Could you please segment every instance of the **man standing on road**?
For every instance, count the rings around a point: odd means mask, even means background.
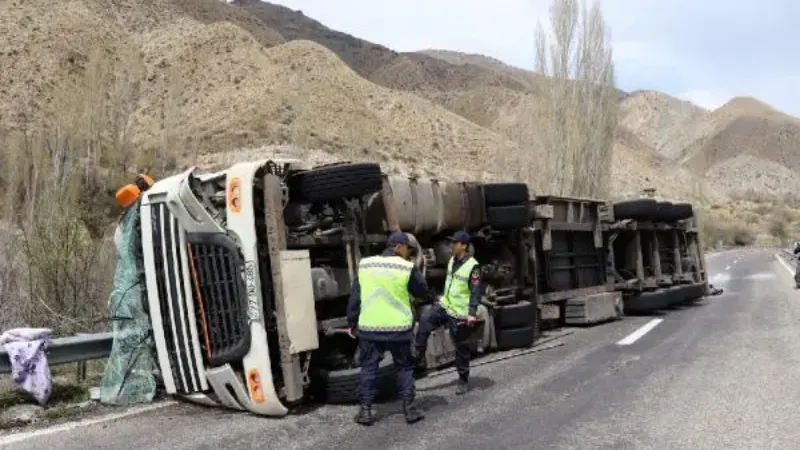
[[[404,232],[394,232],[389,237],[387,249],[381,255],[364,258],[359,263],[357,278],[353,281],[352,290],[348,306],[348,323],[350,336],[355,338],[356,328],[359,340],[359,355],[361,370],[361,392],[360,407],[354,421],[363,425],[372,425],[375,421],[372,408],[377,392],[379,362],[386,351],[390,352],[397,368],[405,418],[409,424],[423,419],[425,415],[414,406],[414,390],[412,343],[413,337],[412,329],[414,319],[411,294],[418,298],[429,298],[427,283],[420,272],[409,259],[411,254],[410,241]]]
[[[469,367],[471,352],[469,344],[470,328],[475,324],[478,305],[483,294],[483,287],[477,260],[467,253],[470,237],[467,232],[459,231],[450,238],[452,245],[452,256],[448,264],[447,275],[442,297],[420,320],[419,327],[416,337],[416,365],[419,370],[423,368],[428,339],[432,331],[442,326],[448,328],[456,350],[455,366],[459,377],[456,394],[461,395],[468,391]]]

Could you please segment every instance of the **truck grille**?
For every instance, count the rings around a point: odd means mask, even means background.
[[[198,314],[207,338],[201,343],[212,367],[242,359],[249,352],[250,336],[247,306],[247,295],[243,278],[244,268],[243,262],[235,245],[226,236],[216,235],[214,236],[198,236],[189,243],[189,252],[192,263],[192,270],[195,281],[194,291],[200,305]]]
[[[190,318],[192,302],[191,293],[186,284],[184,261],[186,261],[184,233],[164,203],[151,206],[151,217],[152,243],[157,284],[157,290],[167,353],[177,392],[189,393],[201,390],[200,370],[194,351]]]

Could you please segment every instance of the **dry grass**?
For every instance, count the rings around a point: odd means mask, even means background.
[[[723,205],[712,205],[707,209],[700,211],[701,226],[705,244],[710,247],[716,246],[720,242],[725,246],[742,245],[753,245],[786,246],[789,242],[800,239],[800,203],[786,203],[773,201],[749,200],[741,200]]]

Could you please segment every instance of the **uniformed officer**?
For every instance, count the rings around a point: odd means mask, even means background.
[[[357,278],[353,281],[352,290],[348,306],[348,324],[353,338],[358,331],[361,374],[361,392],[360,407],[355,419],[358,424],[371,425],[375,422],[372,407],[377,391],[378,366],[382,356],[386,351],[390,352],[397,368],[405,418],[408,423],[414,423],[424,418],[424,414],[414,406],[414,390],[412,341],[413,315],[411,294],[419,298],[429,298],[427,285],[421,273],[409,259],[411,254],[410,242],[406,233],[394,232],[389,237],[387,249],[381,255],[364,258],[359,263]]]
[[[459,377],[456,394],[460,395],[468,392],[470,349],[469,343],[470,329],[477,320],[477,309],[483,293],[483,288],[478,261],[467,252],[471,237],[467,232],[459,231],[450,238],[452,245],[452,256],[448,264],[446,281],[442,297],[421,319],[416,337],[416,367],[422,369],[428,340],[432,331],[442,326],[448,328],[456,350],[455,366]]]
[[[800,290],[800,259],[796,266],[796,271],[794,277],[796,288]],[[795,242],[794,245],[793,254],[796,259],[800,258],[800,242]]]

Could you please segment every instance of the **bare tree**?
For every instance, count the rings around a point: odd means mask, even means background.
[[[549,29],[538,23],[535,37],[537,70],[551,78],[537,115],[539,128],[530,151],[537,156],[538,165],[545,170],[543,188],[556,194],[597,197],[607,194],[610,178],[610,169],[617,118],[618,98],[615,86],[614,67],[608,30],[598,1],[589,9],[583,0],[552,0]]]
[[[4,170],[0,177],[4,189],[2,214],[0,221],[3,240],[0,244],[4,257],[0,263],[0,311],[5,326],[49,326],[58,334],[69,334],[78,331],[90,331],[106,322],[106,301],[113,279],[113,254],[109,227],[112,217],[105,205],[113,204],[113,187],[131,174],[111,172],[109,166],[113,167],[126,138],[124,128],[135,107],[131,105],[133,86],[120,75],[127,69],[117,66],[111,58],[101,52],[95,52],[87,59],[83,76],[59,89],[54,96],[54,109],[45,126],[29,123],[17,130],[0,135]]]

